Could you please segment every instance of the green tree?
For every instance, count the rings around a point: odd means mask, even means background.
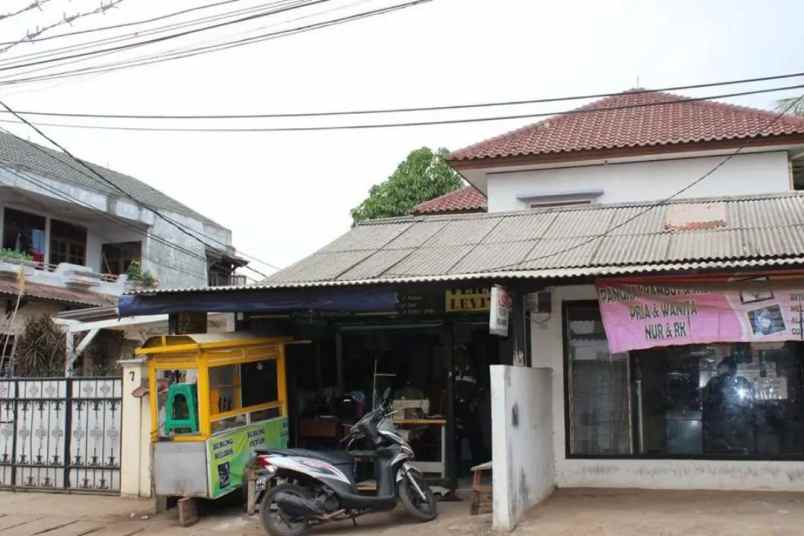
[[[354,222],[378,218],[399,216],[407,214],[419,203],[429,200],[459,188],[462,184],[461,178],[448,164],[446,160],[448,153],[447,149],[441,148],[434,152],[429,147],[422,147],[411,152],[404,161],[400,163],[394,173],[384,181],[371,187],[368,197],[359,205],[350,211]]]

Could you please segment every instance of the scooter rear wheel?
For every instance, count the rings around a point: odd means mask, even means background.
[[[433,493],[428,484],[420,477],[416,474],[411,472],[406,475],[399,483],[399,497],[408,513],[420,521],[424,522],[433,520],[438,516],[437,506],[437,502]],[[419,493],[409,479],[415,479],[419,489],[424,493],[424,499]]]
[[[310,526],[306,520],[302,519],[294,520],[280,514],[277,506],[274,504],[273,497],[276,493],[283,492],[292,494],[302,498],[309,498],[309,495],[305,489],[294,484],[281,484],[267,491],[262,501],[260,511],[260,517],[264,528],[269,535],[274,536],[303,536],[308,533]]]

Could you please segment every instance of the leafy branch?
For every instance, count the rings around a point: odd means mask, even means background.
[[[383,182],[371,187],[368,197],[358,206],[351,210],[351,214],[354,222],[371,219],[407,215],[418,204],[457,189],[463,184],[461,178],[449,165],[446,160],[449,151],[443,148],[434,151],[426,146],[411,152],[404,161],[400,163],[394,173]]]

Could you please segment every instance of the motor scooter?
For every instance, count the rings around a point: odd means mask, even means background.
[[[272,536],[303,536],[314,526],[329,522],[352,519],[368,513],[392,510],[400,501],[410,515],[421,521],[429,521],[437,517],[437,504],[433,493],[421,474],[410,462],[414,457],[413,450],[397,431],[388,411],[388,397],[386,392],[383,402],[353,425],[344,441],[346,445],[346,451],[316,451],[305,449],[273,449],[257,450],[255,459],[257,500],[264,529]],[[376,483],[376,494],[365,494],[358,490],[355,475],[356,460],[373,460]],[[370,450],[354,450],[361,441],[368,442]]]

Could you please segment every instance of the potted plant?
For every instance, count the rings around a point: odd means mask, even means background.
[[[130,264],[126,273],[127,278],[127,282],[136,287],[147,288],[151,288],[157,286],[157,280],[151,272],[147,270],[143,271],[140,261],[132,261]]]

